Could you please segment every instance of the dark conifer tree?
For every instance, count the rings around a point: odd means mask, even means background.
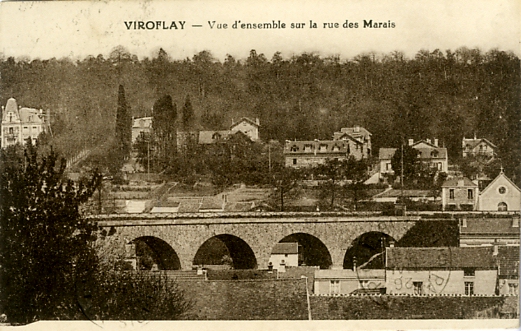
[[[186,131],[193,129],[194,119],[194,113],[191,102],[190,97],[190,95],[187,95],[185,101],[182,111],[182,119],[183,129]]]
[[[125,93],[123,85],[119,85],[118,96],[118,103],[116,115],[116,129],[115,127],[116,148],[119,154],[118,157],[124,160],[130,156],[131,145],[131,141],[132,119],[130,115],[130,108],[126,102]]]

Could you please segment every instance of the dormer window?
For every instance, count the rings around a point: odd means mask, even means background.
[[[319,146],[319,151],[322,152],[326,152],[327,150],[327,145],[322,144],[322,145]]]
[[[439,156],[439,152],[436,150],[435,150],[431,152],[431,157],[436,158]]]
[[[295,145],[293,145],[290,150],[291,152],[295,152],[299,150],[299,148]]]
[[[311,151],[312,149],[312,145],[308,144],[309,145],[304,145],[304,151]]]
[[[340,149],[341,148],[337,145],[334,145],[332,149],[332,151],[339,151]]]
[[[215,133],[212,135],[212,139],[214,140],[218,140],[222,137],[221,136],[219,133]]]

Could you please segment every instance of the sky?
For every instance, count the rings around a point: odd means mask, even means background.
[[[43,59],[69,57],[79,60],[89,55],[108,55],[115,46],[121,45],[140,58],[156,56],[160,46],[174,59],[184,59],[206,49],[221,61],[229,54],[239,59],[247,57],[251,48],[269,58],[279,50],[285,58],[304,52],[315,52],[323,56],[338,55],[342,58],[350,58],[365,52],[388,53],[401,50],[408,57],[413,57],[420,49],[435,50],[456,49],[463,46],[470,48],[478,47],[485,52],[493,48],[513,52],[520,57],[521,0],[416,0],[284,1],[229,1],[205,0],[183,1],[86,1],[0,2],[0,52],[5,56],[37,58]],[[233,23],[239,20],[243,23],[268,23],[274,21],[287,24],[284,29],[233,29]],[[364,20],[393,24],[394,28],[364,28]],[[141,21],[150,28],[160,22],[160,29],[128,29],[126,24],[133,26],[133,21]],[[358,23],[358,28],[343,27],[346,20],[350,23]],[[304,28],[291,28],[291,23],[305,23]],[[338,27],[324,28],[324,23],[339,23]],[[228,24],[227,29],[218,29],[216,24]],[[170,26],[175,22],[178,29],[162,29]],[[310,28],[310,20],[317,24],[317,28]],[[212,29],[209,22],[216,23]]]

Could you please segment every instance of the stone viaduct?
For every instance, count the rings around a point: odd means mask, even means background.
[[[346,252],[361,235],[374,232],[384,234],[398,241],[422,218],[418,216],[395,217],[391,216],[351,215],[345,214],[325,215],[318,213],[242,213],[233,215],[191,214],[134,214],[106,215],[94,217],[100,227],[112,235],[105,237],[105,244],[120,252],[129,251],[128,245],[141,238],[151,244],[155,242],[155,246],[174,261],[175,269],[191,270],[197,251],[210,238],[216,237],[224,241],[231,254],[234,261],[247,251],[253,256],[254,264],[247,267],[266,269],[274,246],[288,236],[297,234],[309,236],[314,240],[320,241],[330,255],[330,268],[342,269]]]

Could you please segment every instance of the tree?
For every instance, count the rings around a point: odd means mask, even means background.
[[[190,97],[190,95],[187,95],[185,101],[184,105],[182,109],[182,118],[183,130],[188,131],[192,129],[193,129],[194,121],[194,113],[191,102]]]
[[[322,193],[323,197],[324,196],[330,195],[330,208],[334,207],[336,189],[338,185],[336,180],[343,179],[346,163],[345,161],[340,161],[337,159],[327,159],[325,163],[318,166],[315,170],[316,174],[320,176],[327,178],[327,182],[321,185]]]
[[[101,176],[97,174],[76,184],[64,177],[65,161],[57,162],[58,156],[53,151],[39,159],[34,148],[29,144],[26,149],[24,163],[10,162],[5,153],[1,154],[2,171],[0,179],[0,232],[1,241],[0,260],[0,310],[7,315],[9,321],[15,323],[29,323],[37,320],[74,318],[78,312],[74,290],[76,277],[83,277],[95,263],[96,258],[89,244],[94,240],[95,226],[82,217],[80,207],[92,194],[101,181]]]
[[[152,125],[154,134],[158,148],[158,156],[164,167],[171,163],[171,161],[175,156],[177,149],[176,131],[177,105],[172,103],[172,99],[170,95],[165,95],[157,100],[154,104],[153,108],[154,112],[154,116]]]
[[[351,193],[351,197],[354,204],[355,211],[358,207],[358,202],[362,199],[366,197],[364,181],[367,179],[367,174],[369,162],[365,159],[357,160],[352,156],[346,161],[345,172],[345,177],[349,183],[343,188],[349,193]]]
[[[129,106],[127,104],[125,96],[125,91],[123,85],[119,85],[118,96],[118,103],[116,115],[116,126],[115,130],[116,144],[116,148],[118,152],[120,160],[126,160],[130,156],[131,146],[131,141],[132,119],[131,119]]]
[[[392,169],[393,169],[396,176],[400,178],[402,171],[402,162],[403,164],[403,178],[404,182],[407,181],[412,180],[416,172],[416,167],[418,151],[412,147],[408,145],[403,146],[403,159],[402,156],[402,148],[398,148],[395,152],[391,160]]]
[[[275,188],[275,192],[272,196],[273,200],[279,200],[279,208],[282,213],[284,210],[284,199],[288,196],[290,192],[297,187],[298,181],[300,177],[300,171],[296,169],[283,167],[274,172],[272,179],[272,183]]]

